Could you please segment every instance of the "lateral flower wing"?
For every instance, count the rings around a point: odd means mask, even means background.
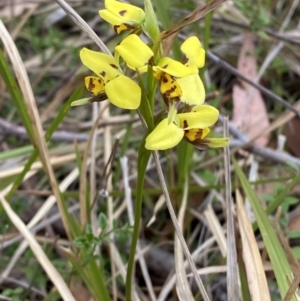
[[[106,9],[120,18],[121,22],[121,23],[117,24],[112,24],[114,25],[118,25],[122,23],[132,24],[138,24],[142,23],[145,19],[145,15],[144,11],[140,8],[136,6],[127,3],[123,3],[115,0],[105,0],[105,5]]]
[[[184,131],[175,124],[173,123],[168,124],[168,120],[167,118],[162,120],[148,136],[147,136],[145,145],[146,149],[153,150],[165,150],[173,147],[177,145],[182,139],[184,135]]]
[[[177,114],[180,123],[180,127],[184,129],[184,130],[195,129],[202,129],[207,128],[215,124],[218,119],[219,111],[215,108],[211,106],[205,105],[201,105],[193,108],[191,112]]]
[[[115,106],[126,109],[136,109],[139,107],[141,99],[141,90],[139,86],[135,82],[129,78],[123,75],[120,75],[115,78],[107,83],[105,87],[105,91],[110,102],[114,104]]]
[[[118,71],[118,67],[117,63],[114,58],[110,56],[100,52],[93,51],[89,49],[85,48],[83,48],[80,52],[80,57],[82,62],[86,67],[92,71],[98,76],[104,79],[105,82],[121,74],[119,70]]]
[[[186,65],[192,65],[190,64],[197,66],[197,68],[201,68],[204,66],[205,62],[205,51],[202,47],[201,43],[197,37],[196,36],[192,36],[187,39],[183,42],[181,46],[181,50],[185,55],[188,60]]]
[[[205,89],[201,79],[200,78],[198,74],[194,74],[181,78],[179,78],[175,81],[180,85],[182,93],[181,97],[181,101],[189,105],[201,105],[204,103],[205,97]]]
[[[140,68],[147,66],[149,61],[154,54],[152,50],[135,34],[130,34],[132,35],[127,36],[115,49],[120,55],[131,69]]]

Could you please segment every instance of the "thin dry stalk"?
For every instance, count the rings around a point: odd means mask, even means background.
[[[188,261],[193,274],[197,285],[202,296],[205,301],[209,301],[209,298],[206,291],[202,281],[197,272],[197,270],[190,253],[188,247],[182,234],[175,214],[169,194],[160,163],[158,153],[159,152],[155,151],[153,152],[152,152],[154,159],[161,187],[165,196],[166,202],[168,209],[176,234],[178,237],[182,246],[183,250],[184,253]]]
[[[39,150],[39,155],[49,179],[50,184],[57,201],[58,207],[60,211],[62,216],[62,220],[67,233],[68,237],[71,238],[71,234],[67,220],[64,211],[63,205],[57,183],[55,177],[49,158],[50,158],[40,118],[35,100],[28,77],[27,73],[21,58],[15,45],[10,35],[6,29],[2,21],[0,19],[0,36],[12,63],[13,67],[15,73],[22,92],[24,101],[27,108],[32,125],[36,140],[37,146]]]
[[[234,221],[233,210],[233,204],[231,194],[231,184],[230,161],[230,152],[229,147],[225,147],[224,150],[225,181],[226,190],[225,191],[226,215],[227,221],[227,276],[227,292],[228,300],[234,301],[238,301],[240,299],[239,286],[239,278],[237,261],[236,246]],[[224,117],[224,136],[227,137],[229,136],[228,123],[228,119]]]
[[[182,247],[179,238],[175,233],[174,242],[175,267],[176,275],[176,288],[178,299],[182,301],[189,300],[194,300],[193,295],[189,284],[184,266]],[[178,215],[178,222],[181,232],[183,231],[184,219],[185,214],[186,210],[188,195],[188,179],[186,178],[185,182],[183,195],[181,204]]]
[[[91,28],[80,16],[66,1],[62,0],[56,0],[56,1],[73,21],[76,24],[87,34],[87,36],[91,38],[100,48],[103,52],[109,55],[112,55],[108,48],[106,46],[103,42]]]
[[[237,214],[239,227],[241,235],[243,256],[246,271],[249,290],[253,300],[260,301],[269,301],[271,300],[267,281],[262,260],[259,251],[257,243],[253,231],[252,226],[247,216],[246,210],[242,200],[242,197],[239,191],[240,190],[236,190]]]
[[[11,208],[7,201],[5,199],[2,193],[0,193],[0,200],[3,207],[9,217],[14,225],[22,234],[28,243],[32,251],[51,280],[59,292],[64,301],[76,301],[63,279],[46,255],[41,247],[30,232],[22,221],[15,213]]]

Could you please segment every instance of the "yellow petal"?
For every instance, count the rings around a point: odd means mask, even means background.
[[[202,129],[207,128],[213,125],[218,119],[219,111],[215,108],[211,106],[205,105],[200,105],[202,106],[197,106],[193,108],[191,112],[186,113],[182,113],[177,115],[180,123],[180,125],[184,130],[193,129]]]
[[[92,93],[93,95],[97,95],[103,91],[105,86],[104,80],[98,77],[90,76],[86,77],[85,78],[85,85],[88,91]]]
[[[225,137],[221,138],[206,138],[202,140],[193,142],[193,144],[197,147],[201,149],[214,148],[216,148],[225,147],[229,145],[229,137]]]
[[[82,48],[80,52],[80,57],[83,64],[92,71],[98,76],[104,79],[105,81],[106,82],[120,74],[120,72],[118,69],[117,63],[114,58],[110,56],[103,53],[90,50],[86,48]]]
[[[197,37],[196,36],[192,36],[185,41],[183,43],[181,46],[181,50],[185,55],[188,59],[187,65],[188,63],[188,65],[192,64],[198,66],[196,67],[201,68],[204,66],[205,62],[205,50],[202,48],[201,43]]]
[[[205,138],[210,131],[210,129],[209,128],[205,128],[203,129],[195,129],[185,130],[185,138],[189,140],[190,142],[199,141]]]
[[[182,93],[181,100],[183,102],[189,105],[202,105],[205,99],[205,91],[204,86],[198,74],[194,74],[181,78],[179,78],[175,81],[180,85]]]
[[[105,6],[107,10],[120,17],[123,21],[122,23],[133,24],[139,24],[143,22],[145,18],[145,14],[143,10],[140,8],[136,6],[130,4],[124,3],[118,2],[120,1],[110,0],[105,0]]]
[[[115,49],[120,55],[128,65],[129,67],[133,69],[137,68],[141,68],[148,65],[148,63],[150,59],[154,55],[152,50],[135,34],[131,34],[124,39]]]
[[[99,10],[99,13],[100,17],[110,24],[113,25],[121,25],[123,23],[123,19],[118,15],[106,9],[102,9],[104,10]]]
[[[141,90],[139,86],[132,80],[124,75],[120,75],[106,84],[105,89],[106,94],[111,103],[118,107],[126,109],[136,109],[139,107],[141,99]]]
[[[225,147],[229,145],[229,137],[225,137],[221,138],[205,138],[203,141],[203,143],[207,145],[208,147],[213,148]]]
[[[167,118],[163,120],[162,120],[151,133],[147,136],[146,141],[145,148],[151,150],[163,150],[171,148],[177,145],[182,139],[184,135],[184,131],[173,123],[169,124],[168,125],[168,120]]]
[[[76,100],[71,103],[71,106],[79,106],[90,103],[90,98],[81,98],[83,99]]]
[[[192,74],[196,74],[198,73],[198,69],[195,65],[187,66],[179,62],[168,57],[163,57],[165,58],[160,59],[158,65],[153,67],[154,72],[156,72],[159,70],[163,71],[171,75],[179,78],[187,76]]]
[[[160,81],[160,92],[168,98],[173,98],[180,97],[182,93],[179,85],[175,79],[170,75],[166,73],[165,73],[161,76]]]

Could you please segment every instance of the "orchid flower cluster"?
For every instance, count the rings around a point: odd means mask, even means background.
[[[148,97],[142,97],[143,91],[140,84],[125,75],[120,64],[120,57],[124,61],[124,65],[136,72],[137,78],[141,78],[146,73],[149,79],[149,73],[159,86],[165,109],[166,116],[162,121],[159,113],[160,120],[156,126],[147,136],[145,146],[149,150],[164,150],[174,147],[183,139],[202,149],[228,146],[228,138],[212,138],[207,136],[210,131],[209,127],[217,122],[219,113],[217,109],[211,106],[203,104],[205,99],[205,91],[204,86],[198,74],[200,68],[204,67],[205,59],[205,52],[197,36],[191,36],[183,42],[180,48],[183,54],[182,62],[160,55],[160,46],[156,47],[159,42],[151,31],[151,26],[156,28],[159,33],[156,19],[151,21],[141,8],[114,0],[105,0],[105,9],[99,11],[100,17],[112,25],[117,35],[126,31],[130,33],[115,47],[115,52],[113,56],[83,48],[80,52],[80,57],[83,64],[95,74],[95,76],[86,76],[85,85],[88,91],[92,94],[92,98],[86,98],[75,101],[72,105],[79,105],[91,102],[107,99],[115,106],[125,109],[138,109],[143,101]],[[154,45],[151,49],[140,37],[143,33],[151,39],[149,44]],[[149,26],[149,22],[156,23]]]

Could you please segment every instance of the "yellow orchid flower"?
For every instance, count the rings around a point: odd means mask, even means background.
[[[154,76],[159,80],[160,84],[160,91],[167,99],[171,98],[182,97],[182,88],[177,81],[179,78],[183,78],[198,73],[198,68],[194,65],[187,66],[181,63],[168,57],[164,57],[159,60],[157,65],[153,67],[154,72]]]
[[[144,11],[140,8],[130,4],[124,3],[114,0],[105,0],[104,4],[106,9],[100,10],[99,13],[100,17],[112,25],[116,33],[118,34],[124,31],[132,30],[136,28],[141,26],[141,25],[145,20],[145,15]]]
[[[98,76],[89,76],[85,78],[85,83],[87,90],[91,92],[96,97],[100,96],[103,100],[103,94],[107,96],[111,103],[118,107],[126,109],[136,109],[139,107],[141,99],[141,89],[134,81],[124,75],[119,71],[118,64],[114,58],[106,54],[90,50],[84,47],[80,52],[80,57],[83,64]],[[86,99],[74,101],[73,105],[80,105],[87,102]],[[97,102],[97,99],[93,100]]]
[[[205,50],[202,48],[201,43],[197,37],[193,36],[183,42],[181,46],[181,51],[185,54],[184,64],[175,61],[167,57],[163,58],[159,61],[158,65],[153,67],[156,78],[160,80],[161,85],[160,86],[161,93],[168,98],[180,97],[181,101],[190,105],[202,105],[205,99],[205,91],[204,86],[198,74],[198,68],[202,68],[204,66],[205,58]]]
[[[119,45],[115,47],[116,53],[117,51],[127,64],[128,67],[135,70],[137,68],[141,72],[146,72],[148,67],[149,60],[154,56],[152,49],[145,44],[138,35],[134,34],[130,34],[130,35],[123,39]]]
[[[218,119],[219,111],[212,106],[200,105],[192,108],[191,112],[177,114],[174,122],[168,124],[168,118],[163,119],[147,137],[145,147],[150,150],[165,150],[176,146],[183,138],[200,148],[205,148],[202,146],[211,147],[223,147],[228,145],[228,138],[206,138],[207,134],[210,132],[209,127],[213,125]]]
[[[184,77],[178,78],[177,81],[181,88],[182,92],[181,101],[189,105],[200,105],[204,103],[205,97],[205,90],[202,81],[198,74],[194,74]],[[201,43],[196,36],[191,36],[182,43],[181,47],[181,51],[185,54],[186,66],[190,66],[192,65],[198,68],[202,68],[205,63],[205,51],[202,47]]]

